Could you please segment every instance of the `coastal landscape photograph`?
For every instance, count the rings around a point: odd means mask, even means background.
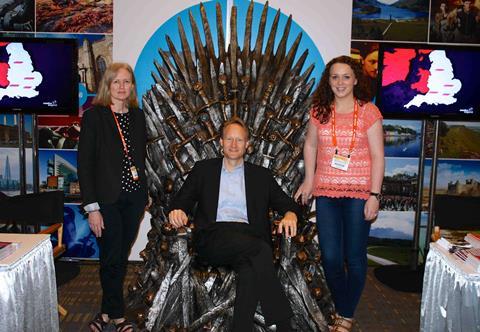
[[[384,120],[383,125],[384,134],[385,154],[386,157],[404,157],[406,158],[419,157],[421,144],[421,121],[415,120]]]
[[[352,25],[352,39],[407,41],[416,41],[423,42],[427,41],[428,33],[429,0],[358,0],[353,2]]]

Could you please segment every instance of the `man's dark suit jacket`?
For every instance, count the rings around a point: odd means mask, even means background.
[[[201,231],[216,222],[218,203],[221,171],[223,159],[217,158],[197,162],[171,204],[170,210],[181,209],[188,214],[192,213],[196,202],[198,204],[195,211],[194,222],[196,232]],[[283,191],[277,183],[268,169],[249,163],[245,161],[245,187],[247,207],[247,214],[249,222],[256,232],[269,243],[271,242],[271,227],[268,216],[269,207],[283,215],[288,211],[295,212],[300,220],[300,210],[298,205],[289,197]]]
[[[123,145],[111,109],[102,107],[95,107],[83,113],[78,151],[78,174],[83,202],[84,206],[93,202],[106,203],[113,203],[118,199],[121,189],[122,164],[124,153]],[[146,129],[144,113],[139,109],[130,109],[130,125],[129,129],[132,151],[129,151],[133,159],[138,172],[141,187],[145,192],[145,199],[147,198],[146,189],[145,161],[146,155]]]

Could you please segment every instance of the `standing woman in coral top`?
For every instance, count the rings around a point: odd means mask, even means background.
[[[322,263],[336,309],[336,314],[331,330],[340,332],[351,331],[354,313],[364,287],[367,269],[367,242],[371,224],[376,218],[378,213],[381,187],[384,174],[384,155],[382,117],[377,107],[370,102],[371,98],[367,80],[359,64],[347,56],[340,56],[330,61],[326,66],[317,89],[313,96],[313,101],[304,148],[305,178],[294,198],[305,204],[314,196],[316,200],[316,219],[320,249],[322,253]]]

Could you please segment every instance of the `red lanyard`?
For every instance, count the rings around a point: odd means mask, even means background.
[[[351,141],[349,149],[348,157],[350,157],[354,147],[356,137],[356,133],[358,126],[358,103],[356,99],[355,98],[354,103],[353,121],[352,136]],[[335,104],[333,105],[332,114],[332,141],[333,145],[335,148],[335,152],[337,155],[338,151],[336,133],[335,109]]]
[[[131,161],[131,157],[130,157],[127,145],[123,134],[117,118],[112,108],[110,107],[112,114],[112,115],[114,119],[120,136],[125,154],[130,161]]]

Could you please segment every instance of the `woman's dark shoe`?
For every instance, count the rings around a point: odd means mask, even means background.
[[[104,320],[102,314],[100,313],[99,312],[89,324],[90,331],[95,332],[102,332],[108,324],[109,322]]]
[[[126,320],[124,320],[118,323],[114,323],[115,327],[117,332],[133,332],[135,331],[133,323],[130,322]]]

